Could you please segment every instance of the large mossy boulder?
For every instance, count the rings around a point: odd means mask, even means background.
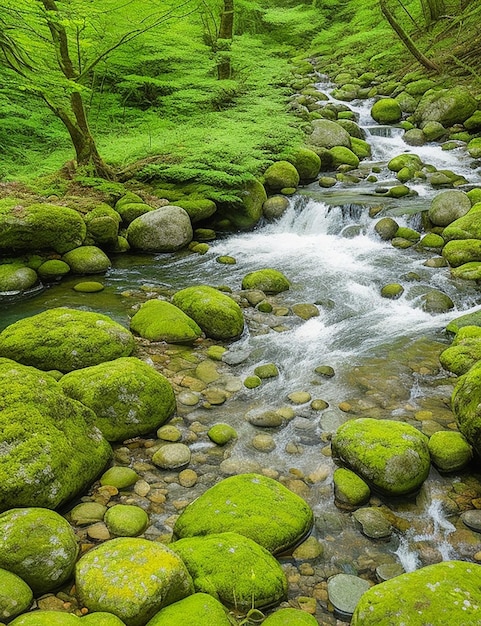
[[[471,203],[467,194],[459,190],[449,190],[439,193],[432,201],[428,213],[429,218],[434,225],[443,227],[447,226],[456,220],[467,214],[471,208]]]
[[[87,226],[87,237],[91,239],[94,243],[101,246],[114,247],[117,245],[119,226],[122,220],[119,214],[107,204],[101,204],[86,214],[84,218]]]
[[[442,352],[439,357],[441,365],[447,370],[459,376],[467,373],[469,369],[481,359],[481,328],[478,326],[471,326],[467,325],[459,329],[451,345]]]
[[[47,509],[37,507],[12,509],[0,514],[0,567],[12,572],[17,575],[28,584],[35,594],[42,594],[58,587],[67,581],[71,577],[78,554],[78,545],[75,533],[70,525],[62,516],[55,512]]]
[[[392,158],[388,163],[388,169],[395,172],[399,172],[405,168],[407,168],[414,172],[422,169],[423,164],[419,156],[414,154],[409,153],[405,153]]]
[[[396,124],[402,119],[402,112],[400,104],[393,98],[381,98],[372,106],[371,115],[374,120],[380,124]]]
[[[297,171],[301,181],[310,181],[316,178],[321,168],[321,159],[316,153],[308,148],[302,147],[289,154],[286,158],[295,168]]]
[[[284,274],[276,269],[266,268],[249,273],[245,275],[242,281],[242,289],[246,290],[253,289],[262,291],[269,294],[276,294],[288,290],[290,287],[290,283]]]
[[[471,207],[460,216],[450,223],[443,231],[443,238],[447,241],[458,239],[481,239],[481,203],[478,203]],[[469,199],[466,195],[466,199],[469,203]]]
[[[22,264],[22,263],[17,262],[15,263],[7,263],[0,266],[0,292],[19,291],[24,291],[29,289],[35,285],[38,281],[37,273],[33,269]]]
[[[171,549],[177,553],[186,565],[193,579],[196,591],[210,594],[227,606],[245,612],[253,608],[261,608],[278,604],[285,598],[287,590],[287,580],[279,563],[267,550],[252,540],[234,532],[226,532],[198,537],[185,538],[170,544]]]
[[[186,626],[190,624],[197,626],[232,626],[231,622],[227,616],[225,607],[215,598],[211,595],[204,593],[195,593],[187,597],[164,608],[159,612],[148,622],[147,626]]]
[[[449,89],[433,90],[429,90],[422,96],[414,114],[415,119],[421,126],[430,121],[435,121],[440,123],[444,126],[451,126],[455,124],[461,124],[473,114],[478,107],[478,103],[471,93],[464,87],[454,87]]]
[[[120,198],[115,205],[115,211],[121,216],[122,222],[126,225],[130,224],[135,219],[155,209],[149,205],[138,195],[132,192],[128,192]]]
[[[0,620],[10,620],[16,616],[28,610],[32,604],[33,598],[33,593],[30,587],[17,575],[5,569],[0,568]]]
[[[295,188],[298,186],[300,178],[299,174],[293,164],[287,161],[279,161],[272,164],[264,173],[264,181],[267,187],[273,191],[279,191],[284,188]]]
[[[446,327],[447,334],[448,333],[456,334],[462,328],[468,326],[476,326],[481,327],[481,308],[470,313],[459,316],[450,321]]]
[[[419,489],[429,473],[430,461],[427,437],[411,425],[391,420],[378,420],[370,418],[361,418],[349,421],[339,427],[332,440],[333,455],[340,464],[345,465],[360,476],[370,485],[386,495],[399,496],[413,493]]]
[[[154,431],[171,417],[175,408],[175,396],[170,382],[161,374],[145,362],[133,357],[125,357],[94,366],[71,372],[62,377],[59,383],[65,394],[90,408],[96,415],[95,424],[108,441],[119,441],[147,434]]]
[[[351,142],[349,133],[340,125],[333,121],[325,119],[319,119],[312,122],[313,131],[309,138],[309,143],[318,148],[325,148],[330,149],[336,146],[343,146],[349,148],[351,147]]]
[[[244,184],[240,192],[241,201],[230,205],[224,206],[223,211],[224,214],[235,229],[246,230],[253,229],[262,217],[263,205],[267,198],[267,194],[263,184],[257,180],[252,180]]]
[[[417,626],[437,625],[441,626],[471,626],[478,623],[480,615],[479,594],[481,575],[481,566],[470,562],[458,561],[444,561],[390,579],[372,587],[363,594],[356,608],[351,622],[352,626]]]
[[[442,251],[442,256],[444,257],[451,267],[458,267],[467,263],[476,262],[481,262],[481,239],[453,239],[445,245]]]
[[[87,230],[85,222],[78,212],[66,207],[43,203],[24,205],[21,200],[10,198],[0,200],[0,252],[43,250],[53,250],[60,255],[83,244]]]
[[[265,626],[316,626],[318,623],[315,617],[306,612],[307,611],[291,608],[282,608],[277,611],[266,618],[262,623]]]
[[[192,225],[188,213],[179,206],[168,205],[142,215],[131,222],[127,230],[127,240],[132,249],[144,252],[172,252],[181,249],[191,242],[193,235]]]
[[[111,455],[111,448],[94,424],[95,416],[92,411],[80,403],[66,397],[54,378],[34,368],[21,365],[7,359],[0,359],[0,437],[2,453],[0,457],[0,511],[16,507],[40,506],[50,508],[56,508],[89,486],[106,465]]]
[[[10,623],[10,626],[83,626],[83,623],[81,623],[80,618],[73,614],[64,611],[50,610],[36,610],[19,616],[14,621]]]
[[[41,313],[18,321],[6,327],[0,334],[0,356],[10,358],[26,365],[30,365],[42,370],[56,370],[66,372],[94,365],[121,357],[130,355],[134,347],[134,339],[129,331],[106,315],[84,311],[60,307],[47,310]]]
[[[313,512],[304,500],[273,479],[257,474],[242,474],[227,478],[216,484],[186,507],[176,522],[174,529],[175,536],[181,538],[232,531],[248,537],[271,552],[280,553],[300,542],[310,530],[313,522]]]
[[[184,199],[175,200],[174,204],[184,209],[188,214],[192,224],[203,221],[214,215],[217,209],[215,202],[209,199],[203,198],[193,198],[188,196]]]
[[[192,579],[180,557],[169,548],[160,543],[138,538],[117,538],[100,545],[82,556],[75,567],[75,578],[77,593],[81,603],[91,611],[105,611],[116,615],[128,626],[143,626],[164,607],[176,602],[193,593]]]
[[[238,338],[242,334],[244,326],[244,319],[241,308],[232,298],[212,287],[199,285],[187,288],[179,291],[173,296],[172,303],[179,308],[187,315],[194,320],[207,336],[214,339],[227,340]]]
[[[481,402],[481,362],[477,362],[462,376],[458,380],[456,384],[451,398],[453,411],[456,417],[459,428],[461,432],[476,451],[478,455],[481,454],[481,418],[479,412],[479,406]]]
[[[110,268],[111,264],[110,260],[106,254],[99,248],[95,246],[83,246],[70,251],[63,255],[62,260],[67,263],[73,274],[89,274],[104,273]]]
[[[473,455],[472,448],[461,433],[449,431],[437,431],[429,438],[429,449],[432,461],[437,468],[443,472],[452,472],[459,471],[465,468],[471,460]]]
[[[200,337],[203,332],[196,322],[187,315],[179,308],[168,302],[160,300],[154,299],[142,304],[140,308],[133,316],[130,323],[130,328],[140,336],[151,341],[164,341],[168,343],[191,343]]]

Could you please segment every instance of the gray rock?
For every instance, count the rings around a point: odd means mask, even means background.
[[[185,444],[179,443],[165,444],[155,452],[152,458],[154,464],[163,469],[176,469],[185,466],[190,462],[191,456],[190,449]]]
[[[336,146],[343,146],[349,148],[351,147],[351,142],[349,133],[337,123],[326,119],[312,121],[313,130],[308,142],[317,147],[332,148]]]
[[[352,514],[353,518],[359,523],[363,534],[370,538],[377,539],[386,539],[390,537],[392,532],[392,527],[390,523],[378,508],[369,507],[359,509]]]
[[[464,524],[476,532],[481,533],[481,510],[469,510],[465,511],[461,514],[461,518]]]
[[[432,200],[428,215],[432,223],[438,226],[447,226],[459,218],[467,214],[471,208],[471,203],[469,198],[465,192],[458,190],[449,190],[440,193]]]
[[[148,252],[169,252],[178,250],[192,241],[193,233],[192,226],[188,213],[179,206],[167,205],[136,218],[129,226],[127,232],[127,241],[133,249]]]
[[[363,593],[369,589],[370,585],[368,581],[356,576],[347,574],[337,574],[328,579],[327,588],[330,601],[338,612],[344,615],[352,615]]]

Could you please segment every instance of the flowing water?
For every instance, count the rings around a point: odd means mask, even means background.
[[[339,424],[355,415],[402,419],[425,429],[446,428],[454,419],[448,408],[451,385],[438,367],[438,353],[449,343],[443,331],[448,321],[479,306],[479,291],[473,282],[452,280],[448,268],[433,269],[423,265],[430,254],[398,249],[376,237],[369,208],[383,206],[380,215],[395,215],[400,225],[419,225],[419,211],[426,210],[436,191],[423,182],[410,185],[419,195],[398,201],[377,196],[375,187],[397,182],[385,166],[389,159],[403,152],[415,152],[426,163],[464,175],[472,186],[481,185],[480,170],[471,169],[471,160],[462,149],[446,152],[435,144],[412,148],[403,143],[401,131],[377,126],[369,115],[371,101],[349,103],[367,132],[373,152],[372,160],[360,164],[365,169],[375,164],[381,167],[378,182],[322,189],[315,183],[301,189],[283,216],[274,223],[261,224],[256,230],[216,240],[204,256],[186,252],[153,256],[119,256],[105,278],[105,291],[85,297],[70,290],[75,280],[70,278],[27,300],[6,305],[0,310],[0,328],[19,318],[50,307],[65,305],[104,312],[127,325],[133,297],[140,287],[173,290],[196,284],[226,285],[238,292],[244,274],[268,266],[282,271],[291,282],[290,290],[271,299],[277,307],[289,307],[297,303],[316,303],[319,315],[306,321],[294,315],[281,316],[245,309],[249,327],[238,341],[230,345],[227,357],[230,374],[242,380],[259,364],[275,362],[281,374],[252,390],[242,389],[223,406],[191,411],[188,421],[231,422],[240,435],[231,449],[229,461],[241,467],[252,462],[278,473],[311,478],[310,502],[316,513],[316,533],[326,541],[324,575],[342,570],[350,573],[371,570],[381,563],[400,563],[407,572],[431,561],[459,556],[471,559],[473,547],[454,537],[459,524],[457,517],[447,519],[446,499],[456,485],[472,479],[464,475],[442,477],[433,469],[417,500],[389,503],[392,513],[409,524],[409,531],[395,533],[389,541],[377,543],[361,535],[349,516],[334,507],[331,480],[333,464],[329,454],[329,437]],[[251,416],[292,405],[286,396],[295,391],[307,391],[313,399],[323,399],[330,407],[318,412],[307,403],[294,407],[295,416],[283,428],[270,431],[275,448],[269,452],[259,452],[251,443],[257,431],[247,420]],[[442,290],[454,300],[456,310],[435,316],[422,310],[423,295],[432,288]],[[406,289],[397,301],[380,297],[381,286],[399,281]],[[326,379],[314,373],[317,365],[332,365],[336,376]],[[222,265],[215,261],[220,254],[234,256],[237,265]],[[329,90],[329,85],[319,84],[320,90]]]

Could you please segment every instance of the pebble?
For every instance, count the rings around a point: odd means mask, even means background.
[[[303,404],[308,402],[311,400],[311,396],[308,392],[300,391],[296,391],[298,392],[293,392],[288,395],[288,398],[292,403],[297,404]]]
[[[186,406],[195,406],[199,401],[199,397],[196,393],[188,391],[183,391],[177,395],[177,401]]]
[[[180,485],[186,488],[190,488],[194,486],[198,481],[198,477],[197,473],[193,470],[189,469],[184,469],[179,474],[179,481]]]
[[[105,523],[101,522],[97,522],[87,528],[87,535],[92,539],[101,541],[105,541],[110,539],[110,533]]]
[[[361,508],[352,513],[353,518],[361,525],[362,533],[371,538],[375,539],[390,538],[392,531],[391,523],[387,520],[383,514],[378,508],[370,507],[364,507],[366,508]]]
[[[139,478],[138,474],[132,469],[128,467],[114,466],[106,471],[100,478],[100,482],[102,486],[111,487],[118,489],[123,489],[133,485]],[[116,493],[111,490],[110,495],[116,495]],[[107,489],[103,491],[109,491]]]
[[[189,448],[185,444],[179,443],[172,443],[170,444],[166,444],[159,448],[153,455],[152,460],[155,465],[163,469],[176,469],[188,464],[191,458],[191,453]]]
[[[229,395],[227,392],[221,389],[210,388],[203,391],[203,395],[205,399],[209,404],[214,405],[220,405],[224,403],[228,399]]]
[[[369,582],[359,577],[353,575],[341,573],[333,576],[328,581],[328,592],[329,600],[338,612],[344,615],[352,615],[363,593],[368,590],[370,586]]]
[[[308,560],[317,558],[323,554],[323,548],[317,538],[310,536],[293,551],[293,557],[298,560]]]
[[[329,407],[329,405],[325,400],[319,399],[315,399],[311,401],[310,407],[314,410],[319,411],[324,410]]]
[[[283,423],[283,419],[279,412],[275,411],[266,411],[260,414],[252,415],[248,416],[248,422],[254,426],[260,427],[271,428],[279,427]]]
[[[268,434],[257,434],[252,440],[252,444],[255,449],[261,452],[269,452],[275,449],[276,445],[274,440],[272,436]]]
[[[161,427],[157,431],[157,436],[160,440],[172,442],[178,442],[182,438],[182,434],[180,430],[176,427],[172,425],[166,425]]]
[[[379,581],[383,582],[390,579],[400,575],[404,573],[404,569],[400,564],[396,563],[384,563],[386,564],[379,565],[376,569],[376,575]]]
[[[107,507],[97,502],[86,502],[76,506],[70,513],[70,518],[73,524],[81,526],[91,524],[97,522],[102,521],[107,510]]]

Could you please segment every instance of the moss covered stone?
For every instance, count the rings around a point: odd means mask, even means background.
[[[356,474],[350,470],[345,468],[337,468],[334,473],[333,478],[336,500],[342,504],[346,504],[353,507],[357,507],[366,503],[370,497],[370,489],[366,482]]]
[[[87,226],[87,236],[93,240],[97,245],[112,247],[116,246],[121,216],[107,204],[101,204],[86,214],[84,218]]]
[[[448,262],[451,267],[457,267],[468,263],[481,261],[481,239],[464,239],[462,240],[450,240],[444,247],[442,253],[443,256]]]
[[[351,139],[349,133],[339,124],[334,121],[326,119],[319,119],[312,122],[313,131],[309,138],[309,143],[317,147],[330,149],[336,146],[343,146],[349,148],[351,147]]]
[[[189,595],[193,592],[192,580],[184,564],[177,554],[162,544],[138,538],[117,538],[104,543],[85,554],[78,562],[75,569],[75,578],[77,591],[80,601],[91,611],[104,611],[112,613],[124,621],[127,626],[142,626],[164,607]]]
[[[354,152],[350,149],[343,146],[336,146],[329,150],[331,157],[332,167],[335,169],[342,165],[348,165],[354,168],[359,165],[359,159]]]
[[[10,358],[26,365],[31,365],[43,370],[57,370],[66,372],[94,365],[121,357],[130,355],[134,346],[134,339],[129,331],[106,315],[61,307],[51,309],[11,324],[0,333],[0,356]]]
[[[125,623],[116,616],[110,613],[104,612],[95,612],[86,615],[82,617],[82,623],[77,626],[125,626]]]
[[[207,336],[215,339],[224,340],[235,339],[242,334],[244,326],[244,319],[242,311],[237,303],[227,295],[214,288],[200,285],[186,288],[177,292],[172,299],[172,303],[179,308],[187,315],[194,320]]]
[[[279,161],[274,163],[268,168],[264,174],[264,179],[265,183],[271,190],[276,191],[280,190],[286,187],[298,187],[300,176],[293,164],[286,161]]]
[[[469,262],[451,270],[451,274],[454,278],[458,278],[466,280],[481,280],[481,262]]]
[[[268,268],[255,271],[245,275],[242,281],[242,289],[254,289],[269,293],[276,294],[288,290],[290,286],[290,283],[283,273],[277,270]]]
[[[406,153],[397,156],[391,159],[388,163],[388,169],[395,172],[399,172],[401,170],[406,167],[414,171],[421,170],[422,166],[422,162],[419,156],[414,154]]]
[[[188,245],[193,237],[192,225],[188,213],[179,206],[168,205],[149,212],[137,218],[131,222],[127,230],[127,239],[129,244],[133,249],[145,252],[170,252],[178,250]]]
[[[0,472],[0,510],[31,505],[55,508],[88,487],[105,466],[111,455],[111,448],[93,423],[95,416],[92,411],[83,405],[65,396],[54,378],[33,368],[24,366],[7,359],[0,359]]]
[[[262,383],[262,381],[260,377],[253,375],[245,378],[243,383],[244,385],[247,389],[253,389],[259,387]]]
[[[386,241],[394,238],[399,228],[399,224],[392,218],[388,217],[384,217],[379,220],[375,225],[374,229],[381,239]]]
[[[62,611],[48,610],[40,610],[27,613],[18,617],[12,622],[11,621],[10,626],[82,626],[80,618],[73,614]]]
[[[481,421],[478,408],[481,403],[481,362],[476,362],[468,371],[468,372],[459,378],[455,386],[452,396],[452,407],[460,430],[467,440],[474,448],[479,455],[481,452]]]
[[[467,326],[477,326],[481,327],[481,308],[475,311],[458,317],[450,321],[446,328],[446,332],[456,334],[460,328]]]
[[[445,313],[454,308],[454,303],[448,295],[440,290],[435,289],[431,289],[422,296],[422,309],[427,312],[432,313]]]
[[[73,286],[73,290],[79,293],[97,293],[104,290],[104,285],[96,281],[81,281]]]
[[[414,114],[414,119],[422,126],[425,122],[432,121],[436,121],[447,127],[457,124],[461,124],[473,114],[478,107],[477,101],[465,87],[453,87],[455,88],[436,90],[429,90],[423,95],[418,105]]]
[[[270,615],[262,622],[263,626],[316,626],[318,623],[314,616],[305,611],[292,608],[283,608]]]
[[[69,373],[62,377],[59,383],[65,394],[90,408],[96,415],[95,424],[102,432],[105,438],[110,441],[118,441],[146,434],[155,430],[172,416],[175,406],[175,398],[172,386],[166,378],[145,362],[134,357],[125,357]]]
[[[432,250],[439,250],[443,248],[445,243],[443,237],[434,233],[428,233],[423,236],[419,242],[419,247],[423,249]]]
[[[211,595],[204,593],[195,593],[163,609],[158,613],[148,622],[147,626],[186,626],[190,624],[197,626],[232,626],[231,621],[227,618],[226,610],[220,602]]]
[[[371,115],[375,121],[381,124],[393,124],[397,123],[401,120],[402,114],[401,108],[397,100],[390,98],[383,98],[375,102],[371,110]]]
[[[19,291],[27,290],[34,286],[38,281],[38,277],[36,271],[20,263],[9,263],[0,265],[0,292]]]
[[[480,224],[481,220],[481,202],[471,207],[467,207],[462,216],[457,218],[444,228],[443,233],[443,237],[448,241],[459,239],[481,239],[481,228]],[[466,196],[465,202],[470,202]]]
[[[149,524],[149,518],[147,512],[138,506],[130,505],[116,504],[108,509],[105,515],[104,521],[111,534],[120,537],[135,537],[142,534]]]
[[[458,561],[445,561],[398,576],[372,587],[363,594],[356,608],[351,622],[351,626],[402,626],[407,623],[411,626],[425,626],[429,624],[468,626],[478,623],[480,611],[479,596],[479,583],[481,576],[481,566],[473,563]]]
[[[11,253],[12,250],[27,251],[47,249],[62,254],[81,245],[85,238],[87,229],[84,221],[78,212],[70,208],[48,204],[37,203],[27,206],[20,200],[13,198],[0,199],[0,251]]]
[[[41,594],[56,588],[68,580],[72,574],[78,551],[78,546],[75,534],[69,523],[56,512],[46,509],[36,507],[12,509],[0,514],[0,567],[5,569],[19,576],[30,586],[34,593]]]
[[[449,371],[459,376],[464,374],[476,363],[481,360],[481,328],[478,326],[471,326],[467,325],[459,329],[453,342],[450,346],[441,353],[439,358],[442,366]]]
[[[194,320],[187,315],[179,308],[168,302],[154,299],[143,303],[139,310],[135,313],[131,320],[130,325],[131,329],[142,337],[154,341],[165,341],[169,343],[191,343],[201,336],[202,330]]]
[[[391,283],[386,285],[381,288],[381,297],[389,299],[397,299],[404,293],[404,289],[401,284],[397,283]]]
[[[354,154],[361,160],[367,158],[371,156],[371,147],[369,143],[362,139],[359,139],[355,137],[351,137],[351,149]]]
[[[277,366],[273,363],[268,363],[263,365],[257,366],[254,371],[255,375],[262,379],[266,379],[275,377],[279,376],[279,372]]]
[[[273,553],[278,553],[298,543],[310,530],[313,520],[313,514],[306,502],[275,480],[256,474],[243,474],[227,478],[210,488],[196,500],[187,506],[178,519],[174,528],[174,534],[180,538],[223,532],[231,530],[250,538]]]
[[[427,437],[411,425],[395,421],[378,420],[369,418],[362,418],[349,421],[339,427],[332,440],[333,455],[340,462],[362,477],[366,482],[385,494],[395,496],[409,494],[419,489],[429,473],[430,463]]]
[[[208,434],[209,439],[218,445],[224,445],[237,437],[237,431],[229,425],[220,423],[216,424],[209,429]]]
[[[431,203],[428,213],[429,218],[434,225],[445,227],[457,220],[467,213],[471,208],[471,203],[469,198],[465,192],[458,190],[449,190],[437,194]]]
[[[99,248],[95,246],[83,246],[70,251],[63,255],[62,260],[67,263],[71,270],[75,274],[89,274],[104,273],[110,268],[111,264],[109,257]]]
[[[286,160],[293,164],[299,175],[300,180],[305,181],[309,181],[315,179],[321,168],[321,159],[316,153],[308,148],[301,147],[287,156]]]
[[[63,261],[56,259],[52,259],[46,261],[39,266],[37,272],[41,279],[47,281],[60,279],[61,278],[70,272],[70,266]]]
[[[287,580],[279,563],[267,550],[252,540],[234,532],[227,532],[199,537],[184,538],[171,544],[171,548],[182,558],[193,579],[196,591],[210,594],[229,607],[234,607],[239,611],[247,611],[252,608],[260,608],[277,604],[283,600],[287,591]]]
[[[441,471],[447,472],[458,471],[464,468],[471,460],[473,455],[472,448],[461,433],[449,431],[437,431],[431,436],[429,442],[429,449],[432,461]]]
[[[119,489],[124,489],[133,485],[139,478],[138,474],[133,469],[122,466],[115,466],[110,468],[101,476],[100,481],[101,485],[108,485],[113,486]]]
[[[26,611],[31,606],[33,599],[33,593],[27,583],[14,573],[0,568],[0,620],[9,620]]]
[[[183,208],[189,216],[192,224],[205,220],[216,213],[217,207],[214,201],[204,198],[195,198],[187,197],[184,199],[177,200],[172,203]]]

